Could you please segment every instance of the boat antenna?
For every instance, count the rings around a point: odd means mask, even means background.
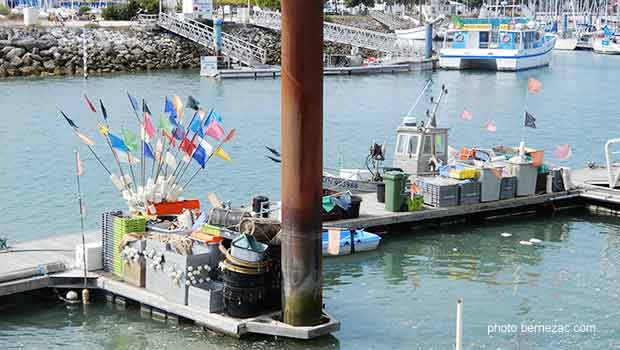
[[[433,104],[434,102],[433,109],[431,113],[426,112],[429,119],[427,123],[426,122],[427,127],[427,131],[430,127],[436,127],[436,118],[437,110],[442,99],[448,92],[448,91],[445,87],[445,85],[442,85],[442,89],[436,103],[435,104],[434,99],[435,98],[431,97],[431,104],[432,102]]]
[[[421,98],[425,92],[432,83],[432,79],[428,79],[426,83],[421,91],[418,96],[416,100],[406,115],[406,117],[412,116],[411,115],[411,114],[420,101],[422,99]]]

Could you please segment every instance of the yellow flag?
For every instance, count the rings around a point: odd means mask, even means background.
[[[101,134],[105,136],[107,136],[109,132],[109,128],[104,125],[100,123],[98,123],[98,129]]]
[[[76,131],[76,135],[87,145],[91,146],[93,145],[93,141],[83,134],[79,132]]]
[[[229,156],[227,152],[226,152],[220,147],[218,147],[215,152],[214,155],[219,157],[227,161],[231,161],[231,157]]]

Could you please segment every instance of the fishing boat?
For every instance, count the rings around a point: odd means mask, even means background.
[[[620,36],[616,35],[610,31],[605,27],[603,29],[603,33],[593,39],[592,44],[593,51],[598,54],[616,55],[620,54]]]
[[[486,19],[463,19],[446,33],[452,39],[452,43],[445,39],[443,47],[440,51],[439,60],[440,67],[446,69],[485,69],[501,71],[517,71],[545,66],[549,65],[552,51],[556,42],[556,36],[545,32],[536,22],[520,18],[490,18]]]
[[[394,151],[393,167],[384,167],[383,163],[385,159],[386,149],[385,144],[373,143],[366,158],[364,169],[341,169],[338,175],[325,171],[323,175],[323,187],[329,189],[337,191],[349,190],[353,193],[363,193],[376,192],[378,183],[382,183],[385,172],[393,170],[399,170],[411,175],[428,175],[436,171],[440,163],[447,161],[448,149],[448,128],[437,127],[437,109],[447,91],[444,85],[437,99],[431,97],[430,102],[431,106],[426,113],[426,122],[411,115],[421,100],[424,93],[433,82],[429,80],[425,85],[422,91],[396,130],[396,147]]]
[[[347,255],[351,254],[352,248],[354,253],[359,252],[364,252],[376,250],[381,240],[381,237],[375,234],[366,231],[361,229],[352,232],[349,230],[340,230],[339,247],[337,250],[338,254],[331,254],[328,252],[329,242],[329,231],[324,231],[322,235],[322,256]]]

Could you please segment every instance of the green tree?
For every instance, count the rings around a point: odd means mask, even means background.
[[[10,10],[7,6],[3,5],[0,5],[0,15],[7,16],[10,14]]]
[[[354,7],[359,5],[362,4],[368,7],[373,7],[374,5],[374,0],[346,0],[345,2],[348,7]]]
[[[281,8],[281,4],[280,0],[256,0],[256,4],[260,7],[263,8],[279,9]]]

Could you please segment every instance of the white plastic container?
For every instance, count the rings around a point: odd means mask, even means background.
[[[511,175],[517,177],[517,196],[531,196],[535,194],[536,186],[537,179],[538,167],[533,165],[529,162],[522,162],[513,159],[508,163],[509,165]]]
[[[28,7],[23,9],[23,15],[24,25],[27,26],[31,26],[36,24],[38,19],[38,11],[37,9]]]
[[[94,271],[103,269],[103,253],[102,242],[95,242],[91,243],[87,243],[85,246],[86,260],[86,266],[88,271]],[[78,244],[75,249],[75,265],[77,269],[83,270],[84,266],[84,260],[83,249],[82,244]]]
[[[498,177],[492,168],[482,167],[478,168],[479,172],[479,180],[481,184],[481,202],[485,202],[496,201],[500,199],[500,193],[501,177]]]

